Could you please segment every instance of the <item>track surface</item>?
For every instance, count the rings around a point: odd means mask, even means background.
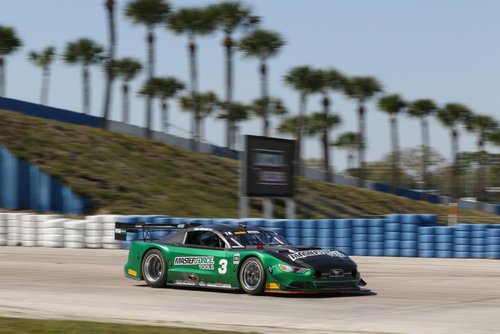
[[[491,333],[500,332],[500,260],[474,260],[354,257],[368,285],[378,295],[366,296],[333,296],[311,297],[249,296],[241,293],[176,289],[152,289],[139,282],[124,278],[122,272],[128,251],[118,250],[56,249],[43,248],[0,247],[0,316],[95,320],[99,321],[122,322],[275,333]]]

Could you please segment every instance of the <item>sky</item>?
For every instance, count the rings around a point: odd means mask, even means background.
[[[334,68],[349,76],[374,76],[383,84],[384,94],[398,93],[408,101],[429,97],[440,105],[452,102],[464,103],[476,113],[491,115],[500,120],[500,42],[500,1],[494,0],[270,0],[246,0],[256,14],[262,17],[261,27],[282,33],[287,43],[279,55],[269,61],[270,94],[283,99],[291,115],[298,113],[298,93],[283,83],[283,76],[294,66],[308,65],[318,68]],[[53,45],[61,55],[66,44],[83,37],[92,38],[103,46],[107,46],[107,19],[103,0],[1,0],[0,25],[14,27],[24,44],[20,50],[6,59],[6,97],[38,103],[40,98],[41,70],[28,61],[28,53]],[[178,36],[160,26],[157,32],[156,59],[156,75],[161,76],[174,76],[188,84],[189,72],[185,36]],[[64,64],[59,58],[52,67],[49,106],[78,111],[82,109],[81,67]],[[200,91],[212,90],[224,98],[224,55],[221,32],[199,39],[199,59]],[[117,0],[117,30],[118,38],[117,57],[132,56],[146,63],[145,27],[130,23],[123,15],[126,0]],[[391,150],[388,116],[377,110],[375,99],[367,104],[367,161],[381,160]],[[234,101],[249,102],[260,96],[260,85],[256,60],[235,54]],[[339,93],[331,94],[332,111],[341,115],[343,125],[331,132],[334,137],[343,132],[357,130],[356,104]],[[399,127],[401,148],[415,147],[421,144],[419,121],[402,115]],[[102,114],[104,76],[100,66],[91,68],[92,91],[91,114],[98,116]],[[145,72],[130,84],[133,94],[131,103],[132,123],[143,127],[145,100],[135,94],[146,78]],[[434,119],[431,123],[431,144],[447,159],[450,155],[450,133]],[[191,122],[188,114],[180,111],[176,101],[170,101],[171,121],[174,125],[173,134],[188,137]],[[207,121],[207,142],[224,146],[224,122],[212,118]],[[309,138],[305,144],[304,158],[321,158],[319,138]],[[120,84],[114,84],[111,119],[119,120],[121,109]],[[173,8],[204,5],[217,2],[209,0],[170,0]],[[253,120],[242,124],[242,134],[261,135],[261,121]],[[461,150],[472,151],[476,146],[476,137],[465,133],[461,138]],[[347,166],[346,153],[336,150],[333,163],[337,171]],[[308,99],[307,112],[321,111],[319,94]],[[159,106],[155,105],[155,123],[159,125]],[[498,153],[498,148],[489,147],[490,151]],[[235,38],[241,38],[244,33],[236,33]],[[280,119],[272,119],[274,126]]]

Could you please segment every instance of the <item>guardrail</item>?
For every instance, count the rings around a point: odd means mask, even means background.
[[[435,215],[412,215],[392,214],[379,219],[337,219],[303,220],[275,219],[270,220],[256,219],[210,219],[169,217],[160,215],[135,215],[131,216],[109,215],[87,216],[84,220],[68,219],[58,215],[43,215],[13,212],[14,213],[0,213],[0,246],[26,246],[86,248],[128,249],[133,241],[142,239],[141,233],[128,233],[126,242],[114,240],[115,222],[132,223],[142,222],[155,223],[172,223],[191,222],[205,224],[235,224],[244,223],[250,226],[261,227],[272,230],[284,236],[293,244],[338,249],[350,255],[365,256],[391,256],[437,258],[475,258],[500,259],[500,224],[459,224],[453,227],[439,226]],[[153,231],[153,237],[159,239],[171,233],[170,231]]]

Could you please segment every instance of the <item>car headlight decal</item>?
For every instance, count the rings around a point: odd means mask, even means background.
[[[289,273],[293,273],[304,274],[308,272],[310,270],[307,268],[302,268],[288,265],[284,264],[278,264],[278,267],[281,271]]]

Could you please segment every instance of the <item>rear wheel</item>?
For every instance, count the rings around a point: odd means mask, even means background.
[[[167,278],[167,268],[165,260],[162,253],[158,249],[153,249],[147,252],[143,260],[142,266],[142,270],[143,276],[145,281],[150,287],[157,288],[165,287]]]
[[[242,265],[240,270],[239,277],[240,284],[243,290],[247,293],[252,295],[256,295],[264,293],[265,281],[265,273],[264,268],[260,260],[254,257],[250,257],[244,261]]]

